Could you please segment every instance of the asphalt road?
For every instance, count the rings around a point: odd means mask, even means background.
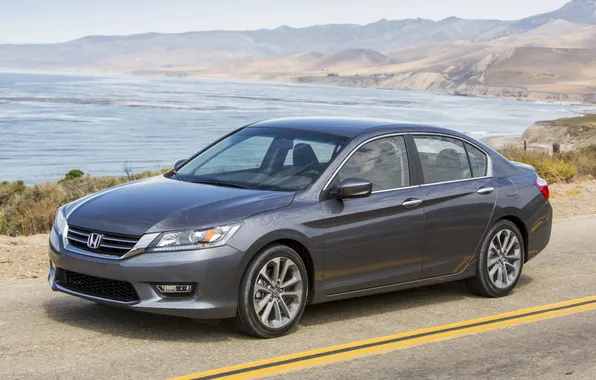
[[[0,282],[0,379],[75,378],[162,379],[314,349],[451,323],[568,300],[596,295],[596,216],[556,222],[549,248],[526,266],[517,289],[510,296],[499,299],[486,299],[472,295],[459,283],[428,287],[377,296],[312,306],[307,309],[297,330],[289,336],[267,341],[247,338],[239,334],[227,322],[217,326],[204,325],[191,320],[145,314],[103,306],[51,291],[43,279]],[[596,310],[579,313],[455,338],[391,352],[307,369],[277,376],[284,379],[302,378],[331,379],[392,378],[477,379],[500,377],[510,379],[596,379]]]

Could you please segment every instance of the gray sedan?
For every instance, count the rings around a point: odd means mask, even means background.
[[[297,323],[307,305],[463,279],[475,293],[489,297],[502,297],[514,290],[525,264],[545,248],[551,236],[552,216],[547,183],[530,166],[509,161],[489,147],[467,135],[434,126],[402,124],[390,120],[306,117],[269,120],[244,126],[219,139],[192,157],[178,161],[170,173],[117,186],[66,204],[57,211],[50,238],[49,282],[52,289],[97,302],[148,312],[203,319],[234,318],[242,332],[261,338],[278,337],[290,331]]]

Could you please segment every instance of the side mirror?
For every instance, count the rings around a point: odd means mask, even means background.
[[[349,178],[342,181],[338,187],[332,191],[332,195],[337,198],[341,199],[348,198],[357,198],[368,197],[372,193],[372,189],[373,185],[370,181],[359,179],[353,178]]]
[[[177,170],[185,161],[186,163],[186,159],[181,159],[177,160],[174,164],[174,169]]]

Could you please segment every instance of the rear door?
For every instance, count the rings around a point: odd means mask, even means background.
[[[370,288],[418,279],[421,271],[422,249],[422,230],[423,214],[421,189],[413,178],[409,164],[404,135],[373,139],[357,148],[342,166],[331,184],[331,189],[346,178],[357,178],[367,180],[373,183],[373,193],[368,197],[341,200],[323,195],[321,203],[323,218],[321,222],[324,257],[324,285],[326,294],[334,294]]]
[[[462,139],[436,134],[413,134],[412,139],[420,161],[418,169],[421,175],[424,211],[425,212],[423,257],[421,279],[459,273],[474,255],[487,228],[492,216],[497,196],[496,186],[493,182],[489,156],[479,148]]]

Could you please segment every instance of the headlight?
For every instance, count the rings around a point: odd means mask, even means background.
[[[154,240],[146,250],[148,252],[154,252],[175,251],[201,249],[224,245],[240,227],[240,224],[235,224],[231,225],[219,226],[203,229],[191,230],[175,232],[169,232],[163,233]]]
[[[61,247],[59,243],[61,239],[65,245],[68,239],[65,235],[65,231],[67,228],[67,223],[66,218],[63,211],[64,207],[59,207],[55,215],[54,223],[50,235],[50,242],[56,251]]]
[[[66,218],[63,211],[64,206],[63,206],[59,208],[58,209],[56,213],[53,227],[60,236],[63,232],[67,224]]]

